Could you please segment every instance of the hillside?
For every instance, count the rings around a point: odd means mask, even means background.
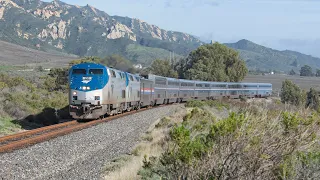
[[[147,23],[138,19],[133,19],[128,17],[112,16],[89,5],[85,6],[70,5],[57,0],[50,2],[43,2],[39,0],[0,0],[0,39],[6,41],[25,46],[31,48],[49,52],[54,51],[63,52],[80,56],[104,56],[114,54],[120,54],[128,58],[134,57],[137,61],[144,62],[155,57],[164,58],[169,58],[169,51],[173,51],[178,55],[184,56],[194,49],[202,44],[200,40],[188,34],[177,32],[163,30],[156,26]],[[140,53],[142,49],[147,49],[152,51],[150,57]]]
[[[283,51],[276,50],[259,45],[247,40],[243,39],[235,43],[225,43],[229,47],[238,50],[240,53],[241,58],[245,60],[247,65],[249,69],[271,70],[284,71],[289,71],[293,68],[297,73],[302,66],[306,64],[310,66],[315,70],[316,68],[320,68],[320,58],[312,57],[313,56],[303,54],[298,52],[292,51],[287,50]]]
[[[72,60],[77,59],[77,56],[60,53],[54,53],[52,52],[50,53],[37,50],[28,48],[14,44],[2,41],[0,41],[0,65],[21,65],[36,66],[41,65],[46,67],[58,66],[62,66],[66,64]]]

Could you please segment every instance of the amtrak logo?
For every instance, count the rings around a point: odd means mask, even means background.
[[[92,77],[83,77],[82,79],[82,83],[86,83],[85,84],[89,83],[92,79]]]

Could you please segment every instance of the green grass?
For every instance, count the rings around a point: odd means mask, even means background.
[[[27,68],[23,66],[19,66],[5,65],[0,65],[0,73],[1,71],[5,71],[20,70],[27,69]]]
[[[12,119],[7,117],[0,117],[0,135],[4,134],[8,134],[12,132],[14,132],[18,129],[21,129],[21,126],[17,124],[13,123]]]

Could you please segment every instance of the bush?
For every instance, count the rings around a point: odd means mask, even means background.
[[[319,113],[302,110],[293,112],[289,111],[282,112],[278,111],[275,112],[273,108],[268,108],[263,111],[258,111],[252,110],[253,106],[250,106],[240,112],[231,112],[228,117],[218,121],[207,110],[196,108],[186,115],[182,124],[172,127],[168,136],[168,142],[161,157],[157,158],[147,158],[143,161],[144,166],[139,172],[143,179],[155,178],[172,179],[236,179],[240,178],[247,179],[296,179],[315,178],[319,176],[320,154],[317,143],[319,139],[317,135],[320,129]],[[275,103],[274,106],[280,106]]]
[[[12,119],[23,119],[27,117],[29,121],[35,122],[47,125],[52,124],[58,122],[58,118],[64,118],[68,117],[68,109],[64,108],[68,105],[68,95],[60,91],[55,88],[47,88],[52,85],[55,85],[54,81],[44,81],[40,87],[21,77],[12,77],[4,74],[0,74],[0,78],[1,84],[5,84],[5,88],[0,91],[1,102],[0,100],[0,117],[9,117]],[[45,78],[54,80],[53,79],[50,74]]]
[[[306,94],[296,85],[293,82],[289,80],[285,80],[282,84],[281,92],[280,96],[281,98],[281,102],[283,103],[287,103],[292,104],[298,106],[304,104],[306,98]]]
[[[317,91],[314,90],[316,89],[310,88],[310,90],[307,94],[306,107],[309,107],[315,110],[319,111],[319,95]]]
[[[154,126],[157,128],[158,128],[166,126],[170,123],[170,119],[166,117],[165,117],[161,119],[159,123]]]
[[[215,107],[221,110],[223,108],[229,109],[229,105],[218,100],[209,100],[205,101],[195,100],[189,100],[185,105],[185,107],[200,107],[198,108],[206,106],[211,107]]]

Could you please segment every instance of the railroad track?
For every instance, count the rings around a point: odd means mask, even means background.
[[[106,122],[126,116],[150,109],[152,108],[145,108],[141,109],[127,112],[113,116],[108,117],[100,120],[95,120],[83,123],[81,123],[75,120],[54,125],[44,127],[31,130],[24,132],[11,135],[2,137],[0,137],[0,153],[6,153],[11,152],[15,150],[24,148],[41,142],[47,141],[54,138],[87,128]],[[167,105],[159,105],[161,106],[151,107],[154,108],[161,107]]]

